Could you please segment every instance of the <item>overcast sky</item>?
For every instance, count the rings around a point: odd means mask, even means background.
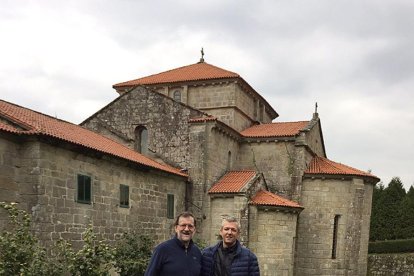
[[[200,48],[204,47],[206,62],[239,74],[269,102],[280,115],[275,122],[311,120],[317,101],[328,159],[366,171],[370,169],[386,186],[394,176],[400,177],[406,188],[414,183],[414,1],[410,0],[282,1],[238,1],[215,0],[211,1],[177,0],[173,1],[99,0],[60,1],[54,0],[32,1],[2,0],[0,7],[0,98],[31,109],[78,124],[117,97],[113,84],[198,62],[200,55]]]

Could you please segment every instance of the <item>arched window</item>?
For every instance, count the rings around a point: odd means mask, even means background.
[[[175,90],[173,94],[173,97],[174,101],[181,102],[181,91],[177,90]]]
[[[143,154],[146,154],[148,149],[148,132],[145,126],[137,126],[135,129],[135,150]]]

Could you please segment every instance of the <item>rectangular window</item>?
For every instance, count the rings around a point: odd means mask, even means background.
[[[337,255],[337,247],[338,229],[340,215],[335,215],[334,219],[333,232],[333,237],[332,250],[332,254],[331,258],[334,259],[336,259]]]
[[[120,207],[123,207],[128,208],[129,206],[129,186],[121,184],[120,187]]]
[[[90,204],[91,202],[91,177],[84,175],[80,175],[80,173],[77,177],[77,202],[82,203]]]
[[[174,218],[174,195],[172,194],[167,194],[167,218],[171,219]]]

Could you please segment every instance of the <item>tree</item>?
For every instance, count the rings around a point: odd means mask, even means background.
[[[370,224],[370,240],[372,241],[381,240],[381,237],[384,236],[383,230],[384,228],[384,216],[382,215],[385,210],[383,207],[382,202],[382,198],[384,195],[384,186],[382,182],[378,183],[380,184],[374,186],[373,192],[372,203],[372,208]]]
[[[405,198],[406,192],[401,181],[399,177],[394,177],[388,185],[386,189],[384,189],[384,196],[382,201],[383,207],[381,208],[385,208],[386,212],[383,212],[385,227],[384,231],[385,235],[382,239],[393,240],[402,238],[401,233],[402,224],[401,220],[402,212],[401,208],[403,199]]]
[[[405,239],[414,238],[414,190],[413,186],[411,186],[404,199],[402,203],[401,212],[401,236]]]
[[[404,238],[406,235],[404,228],[408,227],[407,223],[411,223],[402,220],[403,214],[407,211],[404,211],[404,205],[407,204],[406,196],[406,192],[399,177],[394,177],[385,189],[382,183],[374,187],[371,220],[370,241],[381,240],[392,240]]]

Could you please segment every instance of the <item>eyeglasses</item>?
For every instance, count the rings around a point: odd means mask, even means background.
[[[189,230],[195,229],[194,228],[195,226],[191,224],[179,224],[178,226],[183,229],[185,229],[187,226]]]

